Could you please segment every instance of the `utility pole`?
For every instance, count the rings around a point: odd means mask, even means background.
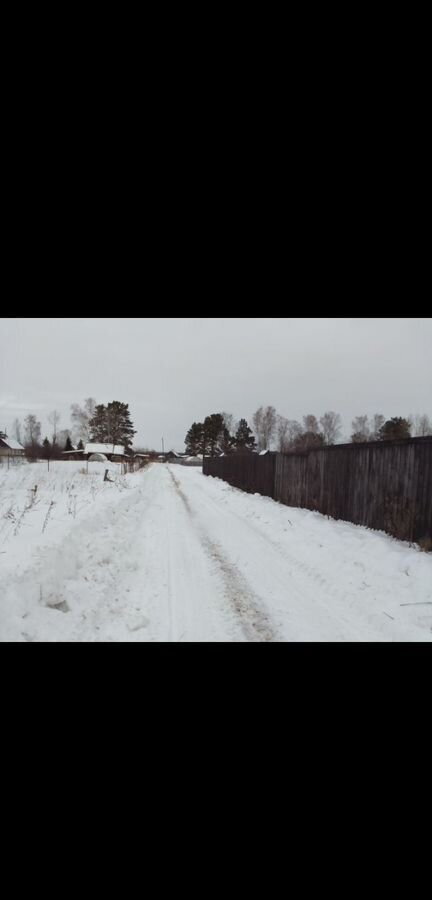
[[[164,456],[164,439],[162,436],[162,453]]]

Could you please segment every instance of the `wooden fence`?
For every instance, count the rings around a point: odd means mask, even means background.
[[[304,453],[232,456],[205,460],[204,474],[217,476],[246,491],[253,493],[257,492],[291,506],[314,510],[329,516],[384,531],[402,540],[417,541],[432,536],[432,437],[403,440],[343,445],[313,450]]]
[[[264,456],[250,453],[240,453],[218,458],[204,458],[203,474],[221,478],[236,487],[250,493],[258,493],[274,499],[275,493],[276,453],[269,453]]]

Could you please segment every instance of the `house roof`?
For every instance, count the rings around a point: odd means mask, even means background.
[[[125,447],[117,445],[100,443],[87,443],[85,446],[85,453],[87,454],[100,453],[106,455],[125,455]]]
[[[24,448],[20,443],[13,439],[6,437],[1,437],[0,442],[8,448],[12,450],[23,450],[24,452]]]

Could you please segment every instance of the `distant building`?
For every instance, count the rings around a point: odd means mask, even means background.
[[[7,435],[2,432],[0,434],[0,456],[9,457],[25,457],[25,450],[20,443],[13,439],[7,437]]]
[[[137,462],[138,463],[143,466],[147,464],[152,458],[150,454],[148,453],[134,453],[134,458]]]
[[[62,451],[62,459],[68,461],[74,460],[77,461],[85,460],[86,458],[83,450],[77,450],[76,449],[69,451]]]
[[[113,462],[120,462],[128,460],[130,458],[126,452],[126,448],[124,446],[101,443],[87,443],[84,452],[85,459],[95,454],[102,454],[109,460]]]
[[[126,452],[126,447],[119,445],[108,444],[102,443],[86,443],[84,450],[79,450],[63,451],[62,456],[63,460],[70,461],[74,461],[88,460],[93,456],[100,456],[105,459],[115,462],[120,462],[127,461],[131,458]]]

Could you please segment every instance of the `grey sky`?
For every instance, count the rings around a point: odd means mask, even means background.
[[[286,417],[300,420],[306,412],[321,416],[327,409],[341,413],[347,438],[351,432],[351,419],[357,415],[381,412],[387,417],[425,412],[432,416],[432,319],[305,318],[150,318],[60,319],[4,318],[0,320],[0,428],[12,429],[13,420],[34,411],[42,421],[44,434],[49,431],[47,416],[54,407],[62,413],[60,428],[69,427],[69,405],[92,395],[100,402],[115,400],[128,402],[138,433],[136,443],[159,449],[163,435],[166,448],[183,449],[184,437],[191,424],[214,412],[225,411],[250,420],[257,406],[271,404]]]

